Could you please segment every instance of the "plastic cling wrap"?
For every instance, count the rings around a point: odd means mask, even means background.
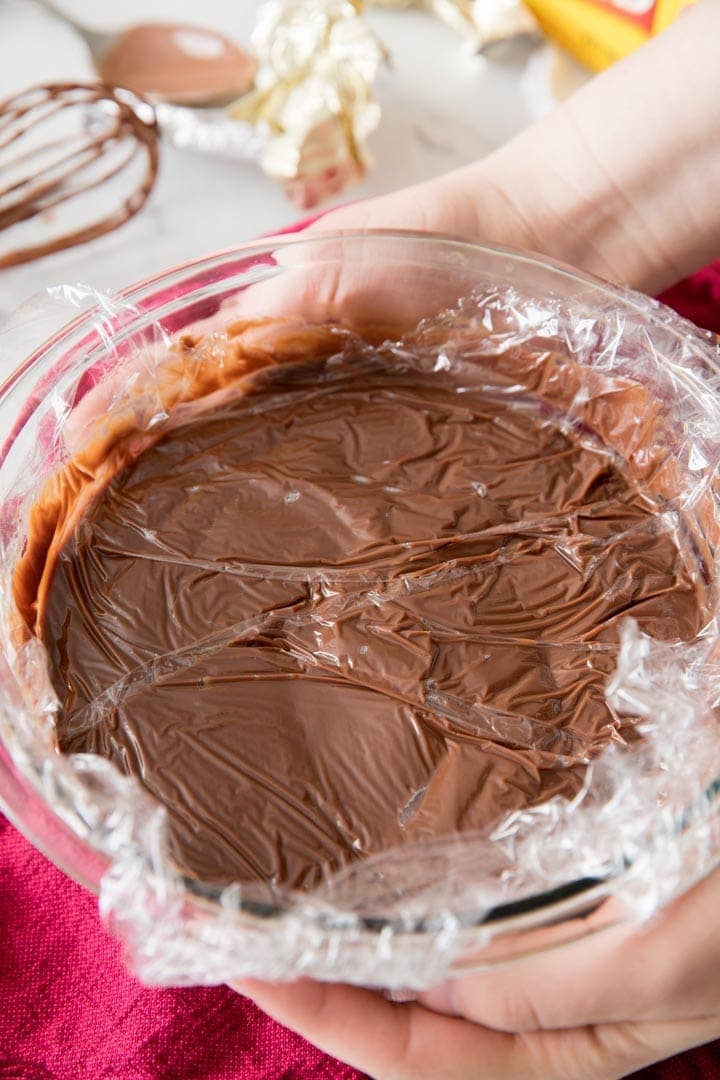
[[[52,856],[99,889],[104,914],[126,943],[132,966],[149,983],[214,983],[252,974],[268,978],[319,977],[418,989],[453,973],[567,940],[582,928],[648,915],[714,867],[718,854],[717,470],[720,442],[717,370],[712,340],[653,303],[547,266],[531,281],[529,258],[426,237],[351,236],[304,240],[233,253],[113,299],[80,287],[56,290],[2,336],[8,355],[68,309],[81,312],[6,383],[0,405],[6,439],[0,470],[3,545],[2,794],[17,820]],[[401,273],[402,295],[387,287]]]

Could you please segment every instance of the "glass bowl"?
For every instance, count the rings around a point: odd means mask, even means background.
[[[639,370],[652,373],[655,388],[677,430],[688,432],[688,402],[700,402],[717,384],[720,372],[712,339],[650,300],[532,254],[445,237],[393,232],[360,232],[329,235],[303,235],[260,241],[183,265],[131,287],[112,299],[68,290],[62,312],[80,309],[75,318],[27,354],[17,354],[17,367],[0,389],[0,413],[4,442],[0,458],[0,519],[3,572],[7,583],[25,535],[24,502],[67,456],[62,439],[63,424],[84,395],[118,370],[138,350],[164,343],[192,326],[211,326],[245,314],[289,314],[314,322],[341,322],[377,339],[397,335],[473,293],[512,292],[527,313],[536,310],[555,318],[557,336],[568,337],[564,314],[571,310],[573,343],[592,340],[593,362],[603,365],[602,348],[611,351],[617,371],[635,379]],[[0,667],[0,806],[31,842],[73,878],[102,896],[114,926],[127,941],[134,968],[150,982],[218,982],[244,975],[311,974],[389,986],[417,986],[535,952],[588,935],[653,909],[710,871],[719,862],[717,785],[713,776],[688,787],[687,803],[675,820],[672,873],[668,872],[666,844],[648,841],[616,858],[604,873],[578,872],[474,911],[446,904],[441,917],[349,916],[310,906],[289,926],[284,905],[245,900],[185,882],[156,882],[142,901],[148,921],[125,920],[120,897],[154,873],[140,857],[118,891],[116,859],[123,846],[137,851],[139,837],[116,830],[110,788],[99,790],[96,779],[79,790],[56,765],[56,755],[32,752],[32,732],[51,730],[49,701],[27,703],[27,656],[22,675],[6,621]],[[693,477],[709,477],[694,511],[708,549],[704,556],[713,591],[716,536],[714,475],[719,451],[718,431],[706,423],[703,436],[677,455],[696,454]],[[280,942],[286,955],[273,966]]]

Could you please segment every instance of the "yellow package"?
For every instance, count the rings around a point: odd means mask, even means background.
[[[526,0],[526,4],[534,14],[545,33],[592,70],[601,70],[631,52],[671,23],[694,0]]]

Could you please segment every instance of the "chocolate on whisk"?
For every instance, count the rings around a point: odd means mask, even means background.
[[[0,251],[0,268],[14,266],[92,240],[121,226],[144,206],[157,176],[159,132],[153,109],[147,102],[126,90],[101,83],[93,84],[60,83],[29,88],[0,103],[0,232],[12,229],[10,247]],[[28,239],[22,237],[22,231],[40,217],[43,228]]]

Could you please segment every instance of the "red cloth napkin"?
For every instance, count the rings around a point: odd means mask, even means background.
[[[28,844],[4,818],[0,817],[0,1080],[307,1080],[361,1080],[361,1074],[322,1054],[300,1038],[264,1016],[253,1004],[225,988],[152,990],[142,986],[122,968],[118,944],[107,935],[98,919],[96,899],[69,879]],[[662,297],[699,324],[720,333],[720,262]],[[635,1080],[716,1080],[720,1075],[720,1040],[642,1071]]]
[[[669,289],[659,296],[660,300],[697,325],[720,334],[720,259],[688,279]]]

